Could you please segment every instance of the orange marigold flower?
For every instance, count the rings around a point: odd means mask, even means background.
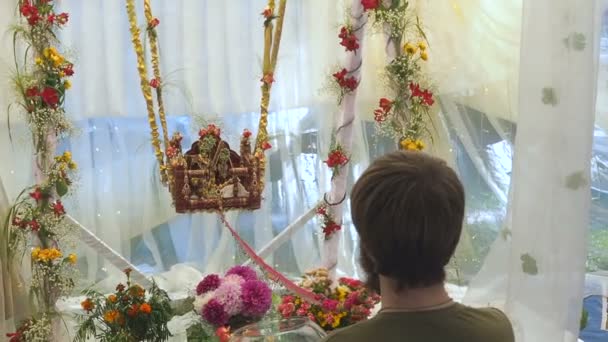
[[[94,309],[95,305],[91,300],[91,299],[88,298],[81,302],[81,306],[87,313],[92,311]]]
[[[107,323],[111,324],[115,322],[120,318],[120,314],[118,311],[114,310],[110,311],[107,311],[104,315],[104,319]]]
[[[117,301],[117,296],[112,294],[113,295],[108,296],[108,301],[110,301],[112,303],[116,303]]]
[[[129,294],[134,297],[144,297],[145,293],[145,289],[138,285],[133,285],[129,290]]]
[[[141,312],[145,314],[150,314],[152,310],[151,306],[147,303],[143,303],[140,307],[140,312]]]

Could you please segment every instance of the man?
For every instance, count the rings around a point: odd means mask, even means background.
[[[514,336],[512,327],[507,317],[496,308],[474,309],[454,302],[448,295],[444,287],[445,275],[444,269],[453,255],[461,234],[465,204],[464,189],[455,172],[447,166],[445,162],[420,152],[395,152],[377,159],[364,173],[354,186],[351,197],[351,211],[353,222],[360,237],[361,265],[367,274],[369,286],[382,294],[382,308],[376,317],[332,334],[325,340],[332,342],[382,341],[425,342],[514,342]]]

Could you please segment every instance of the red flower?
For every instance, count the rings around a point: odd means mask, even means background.
[[[36,8],[34,8],[35,10],[35,12],[30,15],[27,19],[29,24],[32,26],[34,26],[39,22],[40,18],[40,17]]]
[[[49,14],[47,18],[47,22],[50,24],[53,24],[55,20],[55,15],[56,14],[52,13],[50,14]]]
[[[20,10],[21,14],[25,17],[29,17],[35,10],[37,14],[37,9],[36,7],[29,4],[29,2],[25,2],[21,5]]]
[[[216,336],[219,338],[220,342],[227,342],[229,341],[231,336],[230,333],[230,328],[228,327],[219,327],[216,331]]]
[[[324,228],[323,229],[324,235],[325,233],[326,238],[330,237],[331,235],[340,230],[341,230],[341,226],[334,222],[329,222],[331,223],[326,224]]]
[[[152,29],[152,28],[156,28],[160,23],[160,20],[158,18],[154,18],[148,23],[148,27]]]
[[[333,76],[336,80],[339,83],[343,82],[344,79],[348,72],[344,67],[342,70],[333,74]]]
[[[266,18],[267,18],[267,19],[271,17],[273,13],[272,14],[272,10],[268,7],[266,7],[261,14]]]
[[[45,87],[41,93],[40,94],[44,103],[51,107],[55,107],[58,104],[59,100],[59,95],[56,89],[55,89],[51,87]]]
[[[348,51],[356,51],[360,47],[357,36],[347,27],[342,27],[339,35],[337,36],[342,39],[341,40],[340,45],[344,46],[347,52]]]
[[[26,90],[26,96],[29,97],[35,97],[40,95],[38,87],[34,87],[36,86],[32,87],[31,87]]]
[[[32,231],[37,232],[40,228],[40,224],[35,220],[33,220],[29,222],[28,225]]]
[[[65,209],[63,205],[60,200],[57,200],[53,205],[53,210],[56,216],[61,216],[65,214]]]
[[[379,123],[381,123],[385,121],[387,117],[386,112],[385,112],[381,109],[376,109],[374,112],[374,120]]]
[[[248,139],[249,138],[252,136],[252,132],[247,129],[246,128],[243,132],[243,137]]]
[[[317,214],[319,215],[323,215],[324,217],[327,213],[326,207],[322,207],[324,206],[317,208]]]
[[[332,168],[342,166],[348,163],[348,157],[340,150],[336,150],[331,152],[328,156],[328,158],[325,162],[328,166],[328,167]]]
[[[43,199],[44,195],[41,190],[40,188],[36,188],[35,191],[29,194],[30,196],[31,197],[37,201],[35,202],[38,202]]]
[[[422,103],[428,106],[432,106],[434,103],[433,94],[428,90],[421,91],[423,90],[421,90],[419,85],[414,83],[410,83],[411,96],[412,98],[416,97],[420,98]]]
[[[123,292],[125,289],[125,285],[121,284],[118,284],[116,288],[116,291],[121,292]]]
[[[150,81],[150,85],[151,87],[156,89],[157,88],[160,86],[160,81],[156,78],[155,78]]]
[[[361,3],[365,11],[378,9],[379,5],[380,5],[379,0],[361,0]]]
[[[262,143],[262,149],[264,150],[268,150],[272,148],[272,145],[268,142],[266,141]]]
[[[56,18],[58,23],[61,25],[63,25],[67,23],[69,19],[69,14],[64,12],[64,13],[59,14]]]
[[[393,102],[385,98],[381,98],[379,104],[379,106],[385,111],[383,112],[388,112],[391,110],[393,103]]]
[[[71,64],[69,64],[69,65],[62,69],[62,70],[66,76],[72,76],[74,73],[73,69],[73,65]]]

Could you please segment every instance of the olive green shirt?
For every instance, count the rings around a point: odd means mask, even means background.
[[[373,318],[344,329],[336,331],[324,340],[330,342],[356,342],[363,341],[388,342],[514,342],[514,334],[511,324],[506,315],[497,309],[490,308],[478,309],[472,308],[459,304],[455,304],[446,308],[432,311],[414,312],[381,312]]]

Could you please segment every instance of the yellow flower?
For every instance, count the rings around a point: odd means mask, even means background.
[[[69,254],[68,258],[67,259],[70,264],[75,265],[77,262],[77,256],[74,254]]]
[[[71,170],[75,170],[77,168],[77,164],[75,162],[71,161],[68,164],[69,169]]]
[[[425,61],[429,60],[428,59],[428,55],[426,51],[422,51],[420,54],[421,59]]]
[[[425,42],[422,41],[418,43],[418,48],[423,51],[425,51],[427,48],[427,46]]]
[[[339,286],[335,289],[338,293],[339,300],[342,301],[345,299],[350,292],[348,288],[344,286]]]
[[[69,80],[65,80],[64,85],[64,87],[66,90],[71,88],[71,82]]]
[[[71,152],[67,151],[65,151],[62,156],[61,156],[64,162],[70,162],[72,158]]]
[[[43,61],[40,57],[37,57],[35,60],[36,65],[42,65]]]
[[[61,70],[58,74],[60,78],[61,78],[65,77],[65,73],[62,71]]]
[[[400,144],[402,148],[402,149],[410,151],[420,151],[424,149],[425,147],[424,143],[420,140],[419,139],[415,140],[408,138],[401,140]]]
[[[37,247],[32,250],[31,255],[32,259],[36,260],[40,257],[39,256],[41,249],[38,247]]]
[[[404,52],[405,52],[410,55],[412,55],[416,53],[418,48],[410,43],[406,43],[403,48]]]

